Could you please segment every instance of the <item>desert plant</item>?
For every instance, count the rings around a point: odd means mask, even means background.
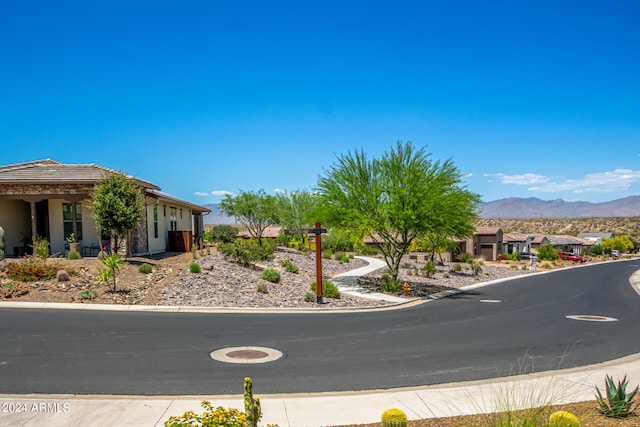
[[[251,378],[247,377],[244,380],[244,404],[246,419],[245,423],[246,427],[257,427],[258,423],[262,416],[260,403],[258,398],[253,398],[252,386],[252,382]]]
[[[327,281],[322,281],[322,293],[324,297],[336,299],[341,299],[341,293],[333,282]],[[314,292],[314,296],[317,295],[317,285],[315,281],[310,285],[310,289]]]
[[[49,243],[46,239],[36,236],[33,240],[33,246],[34,254],[45,261],[49,256]]]
[[[150,274],[152,271],[152,267],[151,265],[147,263],[144,263],[139,266],[138,271],[143,274]]]
[[[101,278],[106,278],[108,279],[103,281],[107,282],[110,277],[113,281],[113,287],[112,291],[116,293],[116,275],[119,270],[123,266],[124,262],[118,255],[116,252],[114,252],[104,257],[101,261],[104,265],[109,273],[106,276],[103,272]]]
[[[565,411],[556,411],[551,414],[549,418],[548,427],[580,427],[580,420],[573,414],[569,412]]]
[[[78,296],[82,299],[90,300],[95,298],[98,296],[97,291],[89,289],[85,289],[87,290],[80,291],[78,292]]]
[[[299,268],[296,264],[291,261],[289,261],[284,265],[285,271],[296,274],[299,272]]]
[[[303,298],[305,302],[315,302],[316,300],[316,295],[315,293],[311,291],[306,291],[303,297]]]
[[[262,271],[262,272],[260,277],[265,280],[266,280],[272,283],[279,283],[281,278],[280,272],[277,269],[273,268],[267,268]]]
[[[401,410],[396,408],[392,408],[385,411],[382,415],[381,419],[383,427],[407,427],[407,419],[406,414]]]
[[[191,426],[214,427],[246,427],[246,414],[234,408],[225,408],[220,406],[215,409],[209,401],[202,401],[201,405],[204,410],[203,414],[199,415],[192,411],[188,411],[179,417],[172,416],[164,422],[164,427],[184,427]]]
[[[65,282],[70,280],[70,276],[68,272],[64,270],[59,270],[56,275],[58,283],[59,282]]]
[[[217,243],[228,243],[233,242],[236,238],[238,233],[238,229],[231,225],[213,225],[209,230],[205,232],[205,239],[212,242]]]
[[[333,255],[333,251],[329,249],[322,251],[322,258],[325,259],[332,259]]]
[[[49,280],[55,278],[57,273],[61,269],[61,265],[55,262],[49,262],[37,256],[27,256],[19,262],[9,264],[7,271],[7,275],[9,279],[20,282],[33,282],[41,280]]]
[[[597,394],[596,399],[598,403],[600,412],[607,417],[616,418],[623,418],[632,414],[639,404],[632,401],[640,388],[637,386],[631,393],[626,393],[626,389],[628,382],[626,376],[616,384],[611,376],[606,375],[605,381],[606,393],[606,398],[603,396],[598,387],[596,387]]]
[[[401,287],[400,282],[397,280],[393,279],[392,275],[390,274],[389,269],[383,273],[382,279],[380,285],[380,290],[384,292],[395,293],[399,291]]]
[[[437,271],[437,269],[435,265],[432,261],[428,261],[421,269],[422,273],[425,277],[431,278]]]
[[[344,263],[348,263],[350,262],[350,258],[348,256],[344,255],[340,257],[339,261],[342,265]]]
[[[6,253],[5,238],[5,234],[4,230],[1,226],[0,229],[0,261],[5,259]]]
[[[261,245],[255,240],[238,240],[231,243],[220,244],[219,247],[220,252],[231,259],[232,261],[245,267],[250,267],[255,261],[268,261],[273,259],[274,248],[269,245]]]
[[[258,283],[256,286],[256,290],[258,293],[267,294],[269,293],[267,285],[264,283]]]
[[[82,256],[77,251],[71,250],[67,255],[67,259],[70,260],[77,260],[82,259]]]
[[[201,272],[201,268],[200,265],[194,262],[192,263],[191,263],[189,267],[189,271],[194,274],[200,273]]]
[[[550,244],[544,244],[539,247],[538,252],[538,258],[541,260],[553,261],[557,259],[558,257],[558,251],[553,248]]]

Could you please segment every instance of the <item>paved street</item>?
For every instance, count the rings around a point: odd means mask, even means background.
[[[629,276],[640,267],[638,260],[597,265],[530,276],[465,292],[443,299],[400,310],[339,313],[182,313],[75,310],[0,309],[0,393],[40,393],[181,395],[237,393],[245,376],[252,377],[259,393],[284,393],[363,390],[437,384],[592,364],[640,352],[640,341],[627,339],[640,334],[640,298],[629,285]],[[210,359],[210,352],[223,347],[258,346],[280,350],[284,356],[276,361],[260,364],[230,364]],[[618,319],[610,322],[574,320],[565,317],[571,315],[603,316]]]

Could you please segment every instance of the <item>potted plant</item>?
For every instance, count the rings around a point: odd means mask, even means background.
[[[66,239],[69,245],[69,250],[75,252],[80,253],[80,243],[76,241],[75,233],[71,233],[69,237]]]

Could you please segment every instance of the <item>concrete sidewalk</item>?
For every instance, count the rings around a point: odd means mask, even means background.
[[[620,359],[586,367],[482,381],[379,391],[282,395],[259,395],[259,384],[254,384],[255,395],[260,398],[264,415],[259,425],[277,424],[281,427],[308,427],[359,424],[379,422],[382,412],[392,407],[402,409],[411,420],[437,417],[492,412],[506,408],[513,409],[550,403],[557,404],[594,399],[596,385],[603,391],[605,375],[610,375],[615,379],[622,379],[626,374],[630,381],[630,389],[640,382],[640,353]],[[142,427],[161,426],[171,416],[178,416],[189,410],[202,413],[201,400],[209,400],[214,406],[232,407],[243,410],[243,398],[241,392],[236,396],[182,396],[174,397],[47,395],[0,395],[0,426],[133,426]],[[238,389],[242,388],[242,378],[238,378]]]

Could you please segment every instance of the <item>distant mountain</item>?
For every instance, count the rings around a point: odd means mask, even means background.
[[[600,203],[582,202],[569,202],[559,199],[547,201],[536,198],[507,198],[480,204],[479,209],[481,218],[574,218],[631,217],[640,216],[640,196],[631,196],[613,201]]]
[[[204,224],[207,225],[222,225],[220,224],[228,225],[232,225],[236,223],[235,218],[227,216],[223,214],[219,211],[219,204],[207,204],[203,206],[205,206],[213,211],[207,215],[203,216]]]

